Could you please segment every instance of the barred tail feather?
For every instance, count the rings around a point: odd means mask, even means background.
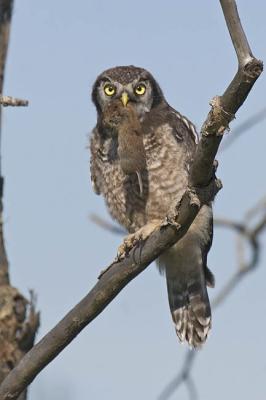
[[[198,265],[193,268],[188,268],[189,272],[188,274],[178,273],[178,269],[175,269],[176,274],[173,274],[173,269],[166,266],[166,274],[168,294],[170,308],[177,335],[181,342],[187,341],[190,346],[196,348],[201,346],[206,340],[211,327],[211,310],[205,281],[204,272],[202,266]]]
[[[164,271],[166,276],[169,303],[171,312],[177,335],[181,342],[187,341],[190,346],[196,348],[200,347],[206,340],[211,327],[211,309],[206,286],[214,287],[215,280],[213,275],[207,266],[207,256],[212,240],[212,211],[210,206],[202,206],[197,216],[190,227],[187,233],[174,245],[160,256],[158,260],[160,271]]]

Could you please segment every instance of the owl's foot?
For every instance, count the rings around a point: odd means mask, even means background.
[[[131,249],[135,246],[140,244],[144,242],[151,234],[154,231],[161,226],[162,221],[160,220],[156,220],[151,222],[150,222],[145,225],[133,234],[129,234],[124,240],[122,244],[120,245],[118,249],[117,260],[120,260],[126,257]]]

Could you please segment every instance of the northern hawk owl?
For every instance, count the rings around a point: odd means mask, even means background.
[[[189,170],[197,144],[197,134],[193,124],[168,104],[159,85],[147,70],[131,66],[121,66],[106,70],[97,78],[92,91],[92,99],[96,107],[98,119],[91,137],[91,178],[95,192],[104,196],[108,208],[112,216],[133,235],[160,224],[173,205],[179,201],[187,187]],[[206,285],[214,286],[214,278],[207,266],[207,255],[212,242],[213,226],[212,205],[203,205],[185,236],[158,258],[159,269],[165,272],[168,292],[169,304],[177,335],[181,341],[187,341],[191,347],[199,347],[206,339],[211,326],[211,310]]]

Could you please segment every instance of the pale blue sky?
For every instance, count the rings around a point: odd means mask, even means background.
[[[16,0],[4,94],[30,99],[30,106],[26,109],[4,109],[2,158],[5,181],[5,231],[12,283],[25,293],[32,287],[38,293],[38,307],[41,311],[41,327],[37,338],[43,336],[95,284],[99,271],[113,259],[121,239],[103,231],[88,220],[92,212],[108,217],[103,200],[92,192],[88,169],[87,137],[96,120],[96,114],[90,99],[91,87],[97,75],[104,69],[112,66],[132,64],[149,69],[159,82],[170,104],[191,119],[199,129],[209,109],[209,101],[214,95],[221,94],[235,73],[237,64],[218,0],[194,1],[110,1]],[[183,360],[186,348],[178,343],[168,309],[165,283],[153,264],[129,285],[94,322],[85,329],[66,350],[39,375],[31,386],[29,399],[100,400],[155,400],[166,383],[175,375]],[[212,335],[198,358],[193,372],[201,400],[247,399],[264,400],[266,367],[265,340],[266,322],[265,251],[259,269],[246,280],[214,315]],[[266,142],[265,121],[244,135],[228,150],[219,156],[219,173],[224,185],[215,202],[215,214],[237,219],[265,193],[265,169],[264,165]],[[237,2],[243,23],[255,56],[265,60],[265,22],[266,4],[261,1],[249,2],[242,0]],[[216,230],[209,263],[216,276],[217,286],[211,293],[213,297],[234,268],[233,235]],[[265,74],[255,86],[232,126],[232,134],[239,123],[265,106]],[[187,400],[187,392],[182,389],[172,398]]]

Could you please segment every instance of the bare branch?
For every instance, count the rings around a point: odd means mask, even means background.
[[[6,61],[8,47],[9,41],[10,27],[12,15],[13,7],[13,0],[0,0],[0,93],[3,93],[3,89],[4,77]]]
[[[215,157],[224,132],[229,129],[229,123],[235,118],[235,114],[245,100],[255,82],[260,75],[263,69],[262,62],[253,57],[251,52],[239,18],[235,2],[234,0],[220,0],[224,13],[225,18],[237,55],[239,61],[238,70],[232,81],[222,96],[214,98],[211,103],[212,108],[201,130],[202,136],[197,149],[196,159],[200,161],[194,163],[192,169],[191,178],[195,185],[204,185],[204,181],[210,181],[212,174],[212,168],[211,164]]]
[[[255,206],[250,209],[246,214],[246,220],[248,221],[255,217],[261,211],[265,213],[266,207],[266,196],[263,196],[255,205]]]
[[[1,96],[0,94],[0,104],[4,106],[28,106],[29,102],[26,100],[21,99],[8,96]]]
[[[39,324],[39,314],[35,312],[35,305],[33,300],[29,303],[26,298],[19,293],[18,290],[11,286],[9,278],[8,267],[8,262],[4,240],[3,225],[3,192],[4,180],[1,174],[1,162],[0,165],[0,305],[1,312],[0,315],[0,382],[2,382],[6,376],[14,367],[28,350],[32,347]],[[0,93],[3,93],[3,89],[7,52],[9,41],[10,28],[13,6],[13,0],[0,0]],[[0,104],[5,105],[26,105],[26,101],[0,95]],[[19,400],[26,400],[27,395],[27,391],[23,390],[19,397]],[[0,107],[0,142],[1,140],[1,125],[2,107]]]
[[[164,400],[169,399],[181,384],[185,384],[187,387],[189,395],[191,400],[197,400],[197,392],[193,381],[190,375],[190,372],[192,368],[197,352],[196,350],[188,350],[181,370],[177,376],[166,386],[159,396],[157,400]]]
[[[216,218],[216,225],[225,228],[231,229],[236,231],[240,239],[245,239],[250,245],[252,253],[249,261],[243,262],[242,256],[240,259],[235,272],[221,290],[212,303],[213,310],[226,300],[228,296],[240,283],[244,277],[256,267],[257,267],[259,262],[261,249],[259,242],[259,236],[266,228],[266,207],[265,198],[264,198],[247,212],[244,222],[240,223],[224,218]],[[191,389],[191,374],[194,360],[199,353],[195,351],[191,355],[191,351],[188,351],[181,370],[177,375],[166,387],[159,396],[158,400],[168,400],[175,391],[179,388],[181,384],[185,384],[188,386],[189,381]],[[263,211],[265,212],[253,228],[249,227],[250,220],[250,216],[254,217]],[[192,400],[197,399],[197,392],[190,389],[190,395]]]
[[[15,399],[19,394],[49,362],[55,358],[75,337],[78,333],[100,313],[122,289],[126,284],[141,272],[164,251],[178,241],[187,231],[202,205],[210,201],[221,187],[221,183],[214,179],[214,171],[213,164],[223,133],[227,128],[235,113],[245,100],[250,90],[262,71],[262,63],[251,56],[244,62],[242,55],[247,54],[246,45],[240,30],[235,28],[241,26],[239,19],[232,28],[230,22],[231,18],[238,16],[236,8],[225,14],[231,35],[236,46],[238,56],[241,60],[237,74],[222,97],[216,97],[212,103],[212,108],[202,129],[202,136],[200,140],[191,170],[189,180],[189,185],[181,200],[176,206],[174,214],[167,216],[160,229],[154,231],[144,244],[134,248],[124,260],[116,262],[107,271],[87,296],[73,309],[37,344],[24,357],[21,361],[11,372],[0,387],[0,400]]]
[[[226,22],[237,56],[239,65],[244,66],[250,62],[254,58],[253,56],[244,31],[242,27],[240,19],[238,13],[236,3],[234,0],[220,0],[220,2],[224,15]]]
[[[258,222],[252,230],[247,226],[241,231],[241,235],[245,237],[249,244],[252,252],[250,260],[246,262],[240,261],[238,267],[236,271],[213,301],[213,307],[220,305],[240,282],[245,275],[249,272],[251,272],[254,268],[258,266],[260,256],[261,248],[259,242],[258,237],[262,231],[266,228],[266,213]],[[231,225],[232,229],[237,226],[234,222]]]
[[[6,61],[9,38],[11,20],[13,7],[13,0],[0,0],[0,93],[3,93],[4,76]],[[3,232],[3,224],[2,220],[3,206],[2,197],[3,199],[3,191],[4,181],[1,175],[1,153],[0,156],[0,284],[9,284],[8,263],[4,241]],[[1,129],[2,113],[2,109],[0,106],[0,146],[1,144]]]

